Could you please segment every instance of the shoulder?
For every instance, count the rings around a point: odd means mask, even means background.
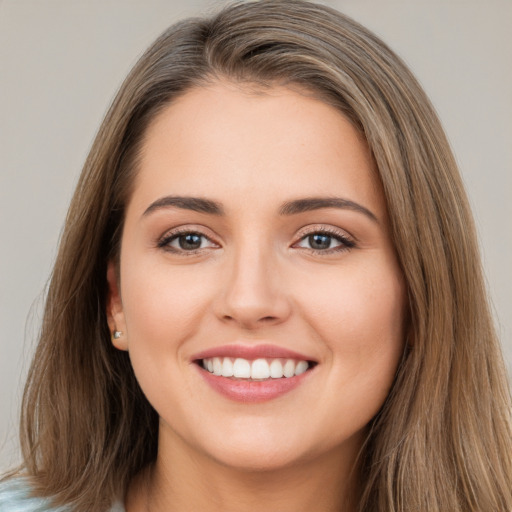
[[[12,478],[0,483],[0,512],[71,512],[70,507],[53,507],[49,499],[43,498],[39,498],[31,496],[31,487],[27,480],[23,478]],[[125,512],[123,505],[118,501],[110,510],[110,512]]]
[[[50,500],[43,498],[36,498],[31,496],[30,489],[30,485],[25,478],[12,478],[0,483],[0,512],[69,512],[66,508],[60,507],[56,508],[51,506]]]

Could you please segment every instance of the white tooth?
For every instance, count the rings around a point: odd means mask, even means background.
[[[251,367],[250,362],[244,359],[238,358],[234,360],[233,369],[233,373],[234,377],[239,378],[251,378]]]
[[[213,361],[210,357],[208,360],[207,358],[207,370],[211,373],[213,373]]]
[[[204,359],[202,361],[202,367],[206,370],[208,369],[207,365],[207,361],[208,360]]]
[[[280,360],[278,359],[273,359],[270,365],[270,376],[273,378],[282,378],[283,376],[283,366]]]
[[[232,377],[233,375],[233,364],[232,360],[228,357],[225,357],[223,360],[221,373],[223,377]]]
[[[213,373],[214,375],[218,375],[220,376],[222,372],[222,360],[218,357],[214,357],[213,360]]]
[[[285,378],[293,377],[295,374],[295,362],[290,359],[286,361],[286,362],[283,369],[283,373]]]
[[[270,376],[270,368],[268,362],[264,359],[257,359],[252,362],[251,369],[251,379],[268,379]]]
[[[305,372],[308,368],[308,363],[305,361],[299,361],[295,369],[295,375],[299,375]]]

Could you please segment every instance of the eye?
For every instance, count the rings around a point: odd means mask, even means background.
[[[326,231],[316,231],[303,236],[295,246],[296,247],[312,250],[317,253],[321,252],[326,253],[336,252],[346,250],[350,248],[355,247],[355,243],[345,235],[340,233],[333,233]]]
[[[195,252],[207,248],[219,246],[216,244],[203,234],[198,232],[186,231],[187,232],[171,233],[164,237],[158,244],[159,247],[175,252]]]

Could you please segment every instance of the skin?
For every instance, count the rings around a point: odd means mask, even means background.
[[[358,486],[357,455],[365,438],[368,424],[381,407],[389,391],[403,350],[404,284],[390,237],[385,203],[370,154],[364,140],[337,110],[300,90],[280,87],[258,91],[222,81],[189,91],[161,112],[147,130],[140,167],[126,213],[119,270],[111,262],[108,273],[110,292],[108,311],[110,328],[124,333],[114,344],[119,350],[128,350],[138,382],[160,417],[159,448],[156,464],[133,482],[126,497],[127,511],[250,511],[265,503],[265,510],[282,512],[354,510]],[[299,387],[284,395],[266,402],[246,404],[225,398],[205,383],[192,356],[201,351],[229,343],[250,344],[269,343],[303,353],[318,363]],[[354,209],[326,207],[290,215],[280,215],[280,207],[287,201],[313,197],[340,197],[367,208],[375,218]],[[155,208],[144,214],[150,205],[164,196],[195,196],[222,204],[223,216],[172,207]],[[169,239],[176,229],[204,234],[199,252],[180,250],[178,238]],[[331,248],[312,250],[309,235],[327,230]],[[353,248],[334,237],[348,238]]]

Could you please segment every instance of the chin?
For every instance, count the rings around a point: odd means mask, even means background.
[[[304,463],[310,464],[314,461],[323,459],[326,454],[332,454],[339,449],[340,440],[327,436],[313,436],[304,428],[295,430],[278,425],[265,425],[260,422],[257,428],[251,428],[247,425],[238,424],[236,428],[227,428],[220,430],[219,434],[209,438],[203,437],[203,443],[197,443],[196,448],[200,444],[202,453],[217,464],[243,472],[273,472],[299,466]]]
[[[276,448],[252,446],[248,443],[245,447],[236,446],[226,447],[227,449],[209,455],[219,464],[225,467],[233,469],[242,473],[256,473],[273,472],[286,469],[298,464],[308,458],[303,454],[298,454],[296,450],[285,450]]]

